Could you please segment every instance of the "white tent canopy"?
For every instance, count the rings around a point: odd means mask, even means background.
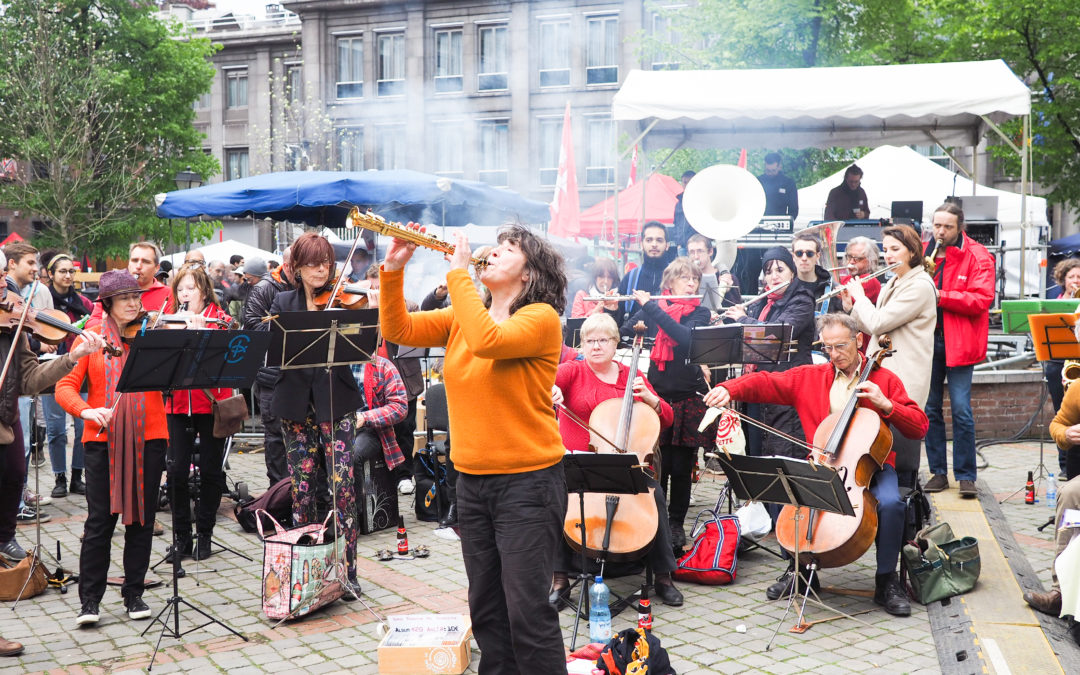
[[[204,255],[207,263],[217,260],[221,260],[227,264],[232,255],[241,255],[246,259],[258,257],[266,261],[274,260],[280,263],[281,257],[272,253],[232,239],[201,246],[193,246],[192,250],[200,250]],[[185,259],[186,251],[182,251],[171,255],[163,256],[163,260],[169,260],[175,267],[179,267]]]
[[[963,198],[970,195],[998,197],[998,220],[1001,224],[1001,238],[1009,249],[1016,249],[1020,244],[1021,203],[1026,200],[1027,222],[1033,226],[1048,226],[1045,198],[1029,196],[1023,201],[1020,194],[976,184],[907,147],[881,146],[855,161],[864,172],[862,185],[868,196],[871,219],[890,217],[892,201],[922,201],[924,227],[931,221],[933,212],[950,194]],[[799,215],[795,225],[796,230],[806,227],[810,221],[821,220],[829,191],[842,183],[845,168],[815,184],[799,190]],[[1018,297],[1020,269],[1020,250],[1007,250],[1005,256],[1006,297]],[[1026,263],[1027,270],[1038,270],[1040,251],[1028,249]],[[1026,286],[1027,293],[1038,293],[1040,282],[1037,274],[1027,273]]]
[[[947,146],[976,146],[988,127],[982,115],[995,123],[1030,113],[1030,91],[1002,60],[989,61],[824,68],[687,71],[631,71],[613,101],[613,118],[619,121],[656,122],[645,138],[646,147],[767,148],[841,147],[938,143]]]

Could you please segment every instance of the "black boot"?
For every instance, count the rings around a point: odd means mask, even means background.
[[[671,535],[671,541],[673,549],[677,552],[675,557],[680,557],[687,542],[683,522],[671,520],[669,524]]]
[[[793,577],[795,573],[795,569],[793,561],[791,561],[786,571],[776,579],[778,580],[766,588],[766,595],[768,600],[773,600],[789,597],[793,589]],[[799,595],[806,595],[806,589],[805,580],[810,577],[810,571],[808,567],[803,567],[802,579],[799,584]],[[816,593],[820,592],[820,583],[818,575],[815,573],[811,580],[810,585],[811,589]]]
[[[181,558],[191,556],[193,551],[193,542],[190,530],[186,533],[177,533],[175,541],[175,550],[178,551]],[[170,546],[167,551],[165,559],[170,565],[173,561],[174,547]]]
[[[910,604],[905,589],[894,572],[883,574],[876,574],[875,579],[875,589],[874,602],[884,607],[886,612],[895,616],[909,616],[911,612]]]
[[[439,528],[447,528],[456,527],[458,524],[458,520],[456,502],[451,502],[445,515],[439,523]]]
[[[69,490],[72,494],[85,495],[86,491],[86,487],[83,478],[83,469],[73,469]]]
[[[55,474],[55,485],[51,493],[51,498],[62,498],[67,496],[68,492],[68,483],[65,473]]]
[[[192,557],[196,560],[204,560],[210,557],[212,553],[211,548],[211,534],[199,532],[197,536],[197,540]]]

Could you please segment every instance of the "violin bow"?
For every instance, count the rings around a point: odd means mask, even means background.
[[[9,369],[11,361],[18,345],[18,337],[25,324],[26,319],[30,308],[30,299],[25,301],[23,310],[20,316],[19,322],[14,333],[14,337],[10,346],[0,377],[0,387],[2,387]],[[32,300],[39,284],[39,279],[35,278],[32,284],[29,296]],[[9,288],[4,292],[12,292]]]
[[[706,412],[706,415],[712,414],[717,417],[722,411],[728,411],[736,415],[742,420],[762,430],[773,434],[798,446],[811,452],[815,450],[823,453],[823,450],[812,444],[799,439],[767,424],[743,414],[728,406],[710,406],[711,409],[718,411],[715,413]],[[709,420],[710,425],[712,420]]]

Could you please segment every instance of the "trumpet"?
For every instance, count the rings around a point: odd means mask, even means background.
[[[353,206],[346,219],[346,225],[351,227],[355,226],[406,241],[424,247],[452,255],[455,250],[455,246],[428,234],[407,228],[398,223],[390,222],[371,212],[361,213],[358,207]],[[488,265],[486,258],[471,257],[470,262],[478,271],[483,271]]]
[[[893,263],[874,272],[864,277],[858,278],[863,281],[875,278],[883,275],[893,270],[901,264],[899,263]],[[845,288],[841,287],[820,296],[816,302],[821,302],[827,300],[844,292]]]

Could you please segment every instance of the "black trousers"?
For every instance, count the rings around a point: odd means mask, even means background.
[[[414,432],[416,431],[417,399],[413,398],[408,401],[408,409],[406,417],[401,421],[394,425],[394,435],[404,457],[404,462],[396,467],[392,473],[395,483],[413,477],[413,464]]]
[[[654,573],[670,573],[676,569],[676,561],[674,556],[665,494],[658,481],[649,477],[646,481],[649,487],[655,488],[654,495],[658,516],[658,522],[654,540],[644,559],[649,563]],[[556,562],[556,569],[561,572],[579,572],[581,565],[580,553],[573,550],[563,537],[560,557]],[[568,494],[567,516],[578,521],[580,516],[580,502],[577,493]],[[600,542],[589,542],[589,548],[599,548]]]
[[[291,476],[288,467],[282,428],[280,419],[270,414],[271,405],[273,394],[273,389],[258,384],[256,391],[258,395],[261,419],[264,431],[264,458],[270,487],[284,479]]]
[[[167,469],[169,485],[172,491],[170,499],[174,528],[181,539],[191,539],[191,516],[189,470],[195,450],[196,436],[199,440],[199,497],[195,516],[197,533],[208,535],[212,534],[222,494],[226,488],[225,477],[222,467],[225,440],[213,437],[214,420],[211,413],[189,415],[167,414],[169,442]]]
[[[685,446],[671,445],[662,445],[660,449],[661,453],[661,469],[660,484],[669,498],[668,511],[670,522],[674,523],[683,524],[688,510],[691,491],[692,473],[698,449]]]
[[[81,601],[92,600],[100,602],[104,595],[110,564],[111,539],[119,515],[111,513],[110,502],[109,462],[107,443],[88,441],[85,445],[85,475],[87,511],[79,564],[79,592]],[[145,513],[143,524],[126,525],[123,555],[124,582],[121,591],[124,598],[142,596],[145,576],[149,564],[154,519],[162,473],[164,468],[167,442],[163,439],[146,440],[144,454]]]
[[[0,544],[5,544],[15,538],[17,524],[17,515],[22,497],[23,486],[27,475],[26,464],[25,444],[20,420],[17,418],[11,427],[14,435],[12,443],[0,446]]]
[[[479,675],[511,675],[565,672],[566,666],[562,636],[557,611],[547,600],[567,505],[567,495],[563,467],[560,463],[545,469],[517,474],[481,475],[460,473],[457,485],[457,499],[462,552],[469,582],[468,597],[474,635],[481,652]]]

